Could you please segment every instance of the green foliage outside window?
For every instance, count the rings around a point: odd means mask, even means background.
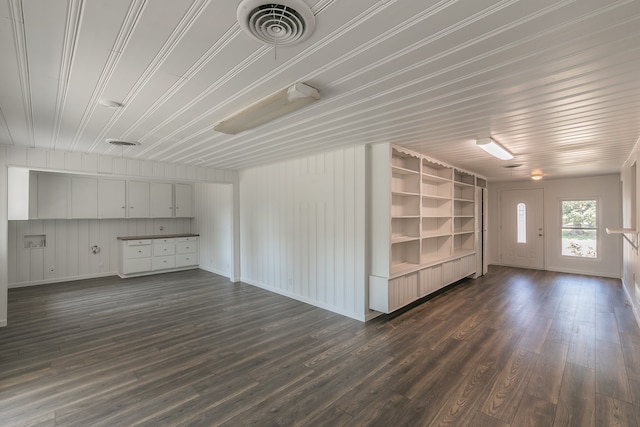
[[[597,200],[572,200],[570,201],[562,201],[562,255],[592,258],[597,257]]]

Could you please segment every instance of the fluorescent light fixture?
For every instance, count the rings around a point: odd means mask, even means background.
[[[505,148],[499,144],[491,138],[481,138],[476,141],[476,145],[478,146],[488,153],[497,158],[503,160],[508,160],[513,159],[514,156]]]
[[[214,126],[214,130],[228,134],[237,134],[243,131],[254,128],[267,122],[283,116],[303,107],[319,99],[320,95],[316,89],[303,83],[295,83],[295,84],[264,98],[244,109],[226,118]]]

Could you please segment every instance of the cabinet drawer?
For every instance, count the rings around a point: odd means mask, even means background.
[[[164,269],[175,268],[176,262],[175,256],[163,256],[159,257],[152,257],[152,270],[160,270]]]
[[[176,241],[179,242],[194,242],[198,240],[198,238],[197,236],[193,236],[191,237],[184,237],[176,238]]]
[[[180,254],[175,256],[175,261],[176,267],[181,267],[197,265],[198,263],[197,254]]]
[[[175,244],[159,244],[155,243],[153,246],[153,255],[156,256],[160,256],[171,255],[175,254]]]
[[[151,269],[151,258],[141,258],[139,259],[131,259],[125,260],[124,265],[124,274],[129,274],[150,271]]]
[[[153,241],[154,245],[167,244],[171,244],[175,243],[176,239],[174,238],[168,238],[164,239],[160,238],[162,239],[154,239]]]
[[[150,245],[152,241],[148,239],[143,239],[145,240],[128,240],[127,242],[127,246],[133,246],[146,245]]]
[[[125,259],[146,258],[151,257],[151,245],[141,245],[139,246],[126,246],[124,255]]]
[[[176,245],[176,253],[180,254],[195,253],[197,252],[197,243],[195,242],[178,242]]]

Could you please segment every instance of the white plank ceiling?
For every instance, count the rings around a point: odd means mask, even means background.
[[[548,177],[576,176],[618,172],[640,135],[640,1],[621,0],[438,0],[305,0],[316,16],[316,32],[300,45],[275,50],[244,35],[236,21],[237,0],[0,0],[0,144],[99,154],[212,167],[238,169],[365,143],[392,142],[497,180],[522,179],[538,168]],[[282,118],[235,136],[214,132],[213,125],[233,112],[295,82],[305,82],[321,91],[321,101]],[[517,156],[512,162],[497,161],[476,147],[474,140],[491,134]],[[141,141],[141,146],[121,151],[105,142],[108,137]],[[101,98],[122,102],[123,108],[112,109],[99,105]],[[513,170],[502,167],[513,163],[523,165]]]

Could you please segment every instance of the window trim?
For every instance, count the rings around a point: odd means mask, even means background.
[[[570,197],[560,198],[558,207],[559,211],[559,220],[560,224],[559,237],[559,256],[565,258],[575,260],[600,261],[601,257],[601,202],[600,197],[595,196],[593,197]],[[579,229],[582,230],[590,230],[595,231],[596,237],[596,257],[589,257],[563,254],[563,241],[562,234],[564,229],[569,230]],[[592,200],[596,202],[596,222],[595,227],[565,227],[563,224],[563,202],[580,201],[592,201]]]

